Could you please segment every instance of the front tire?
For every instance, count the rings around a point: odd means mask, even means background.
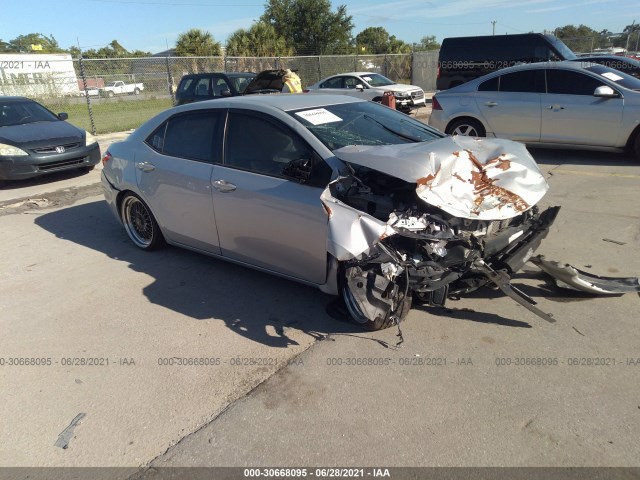
[[[159,227],[153,215],[148,207],[139,197],[132,193],[127,193],[120,203],[120,214],[126,233],[134,244],[139,248],[143,250],[150,251],[158,248],[163,245],[165,242]]]
[[[373,272],[364,272],[357,267],[343,268],[340,274],[340,292],[348,313],[352,320],[367,331],[375,331],[388,328],[402,321],[410,310],[412,301],[411,292],[402,281],[397,284],[391,283],[382,295],[372,293],[370,289],[372,277],[365,278]],[[350,284],[347,278],[350,274],[358,279]],[[384,306],[385,301],[391,304],[390,308]],[[363,312],[367,310],[370,312],[368,316]],[[349,272],[353,268],[357,270]],[[376,314],[370,314],[373,310]]]
[[[458,120],[454,121],[447,129],[446,133],[452,135],[456,135],[476,137],[486,137],[486,132],[482,124],[476,120],[469,118],[465,118]]]

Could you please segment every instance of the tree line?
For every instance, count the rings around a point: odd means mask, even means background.
[[[260,57],[344,54],[390,54],[439,49],[440,45],[433,35],[424,35],[418,43],[408,43],[390,34],[382,27],[368,27],[353,36],[354,23],[344,4],[332,10],[330,0],[267,0],[263,15],[248,28],[237,30],[228,37],[224,46],[209,32],[194,28],[179,35],[174,50],[174,56],[220,56],[224,53],[229,56]],[[152,53],[138,50],[129,51],[116,40],[101,48],[82,51],[77,47],[61,48],[53,35],[30,33],[6,42],[0,39],[0,53],[71,53],[74,57],[103,58],[147,57]],[[568,25],[557,28],[554,32],[557,37],[571,41],[569,46],[576,51],[585,51],[610,46],[635,48],[640,34],[640,26],[634,23],[627,25],[621,34],[615,34],[607,30],[597,31],[585,25]]]

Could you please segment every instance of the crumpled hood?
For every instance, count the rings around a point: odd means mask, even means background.
[[[424,201],[456,217],[487,220],[500,220],[514,217],[534,206],[546,193],[548,185],[533,158],[522,144],[502,139],[480,139],[463,136],[452,136],[429,142],[379,146],[348,146],[334,151],[335,155],[345,162],[370,168],[417,185],[417,194]]]
[[[0,127],[0,142],[4,141],[13,145],[18,145],[28,148],[34,148],[82,141],[84,132],[75,126],[64,121],[53,121],[49,122],[37,122],[11,126]]]

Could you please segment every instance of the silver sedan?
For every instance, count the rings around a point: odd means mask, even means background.
[[[410,117],[379,104],[343,96],[273,94],[200,102],[169,109],[144,124],[125,141],[111,145],[103,159],[102,180],[106,201],[134,244],[148,251],[169,243],[312,285],[338,297],[335,307],[368,329],[381,329],[397,323],[408,313],[412,300],[431,305],[442,305],[448,296],[470,291],[496,279],[496,270],[503,271],[498,282],[508,291],[504,272],[515,272],[527,261],[548,231],[558,207],[541,212],[535,206],[547,191],[547,183],[523,145],[504,140],[480,141],[468,138],[454,139]]]
[[[568,62],[551,62],[516,66],[498,71],[449,90],[437,93],[433,99],[433,110],[429,124],[451,134],[505,138],[532,144],[581,148],[591,148],[630,151],[640,158],[640,80],[606,66],[588,63]]]

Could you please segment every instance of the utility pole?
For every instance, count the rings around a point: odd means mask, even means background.
[[[495,35],[495,28],[497,21],[493,20],[495,21],[491,21],[493,29],[493,31],[492,35],[496,36]]]

